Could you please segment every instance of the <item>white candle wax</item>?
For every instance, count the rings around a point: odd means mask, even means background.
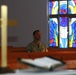
[[[1,67],[7,67],[7,6],[6,5],[2,5],[1,8]]]

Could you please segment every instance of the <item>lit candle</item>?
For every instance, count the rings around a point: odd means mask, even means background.
[[[7,6],[6,5],[2,5],[1,8],[1,67],[7,67]]]

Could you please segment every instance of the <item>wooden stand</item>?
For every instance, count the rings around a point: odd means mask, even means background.
[[[0,69],[0,74],[7,73],[15,73],[15,71],[14,71],[8,67],[2,68],[1,66]]]

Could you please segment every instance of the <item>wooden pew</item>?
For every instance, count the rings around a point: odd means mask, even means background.
[[[45,56],[50,56],[61,60],[65,61],[68,66],[68,62],[68,61],[72,61],[74,62],[72,62],[74,65],[75,62],[73,60],[75,60],[76,61],[76,50],[74,49],[60,49],[56,48],[58,49],[53,48],[49,48],[49,52],[25,52],[26,48],[27,47],[14,47],[10,46],[12,47],[8,47],[8,53],[7,51],[8,55],[7,53],[8,57],[7,55],[8,62],[8,66],[12,68],[12,69],[16,69],[22,67],[22,65],[25,69],[24,65],[20,64],[17,60],[17,58],[26,58],[27,59],[28,58],[33,59]],[[0,51],[0,67],[1,65],[1,49]],[[71,65],[70,63],[69,65]],[[21,65],[21,66],[20,67],[20,65]],[[75,67],[76,69],[76,66]],[[70,67],[68,67],[68,68],[69,68]],[[72,66],[72,68],[73,68],[73,67]]]

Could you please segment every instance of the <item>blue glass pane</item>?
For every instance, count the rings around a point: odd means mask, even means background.
[[[50,1],[49,4],[49,14],[53,15],[54,14],[58,14],[58,1]]]
[[[68,46],[68,41],[67,28],[68,28],[67,25],[67,17],[60,17],[59,20],[59,25],[60,23],[59,30],[59,34],[60,32],[59,37],[59,47],[62,48],[67,48]]]
[[[68,2],[68,14],[76,14],[76,0],[71,0],[69,1]]]
[[[49,39],[50,46],[58,46],[58,22],[57,18],[50,18],[49,21],[49,27],[50,31],[49,36],[50,34],[50,41]]]
[[[67,1],[60,1],[60,5],[59,14],[67,14]]]
[[[69,18],[69,47],[76,47],[76,18]]]

